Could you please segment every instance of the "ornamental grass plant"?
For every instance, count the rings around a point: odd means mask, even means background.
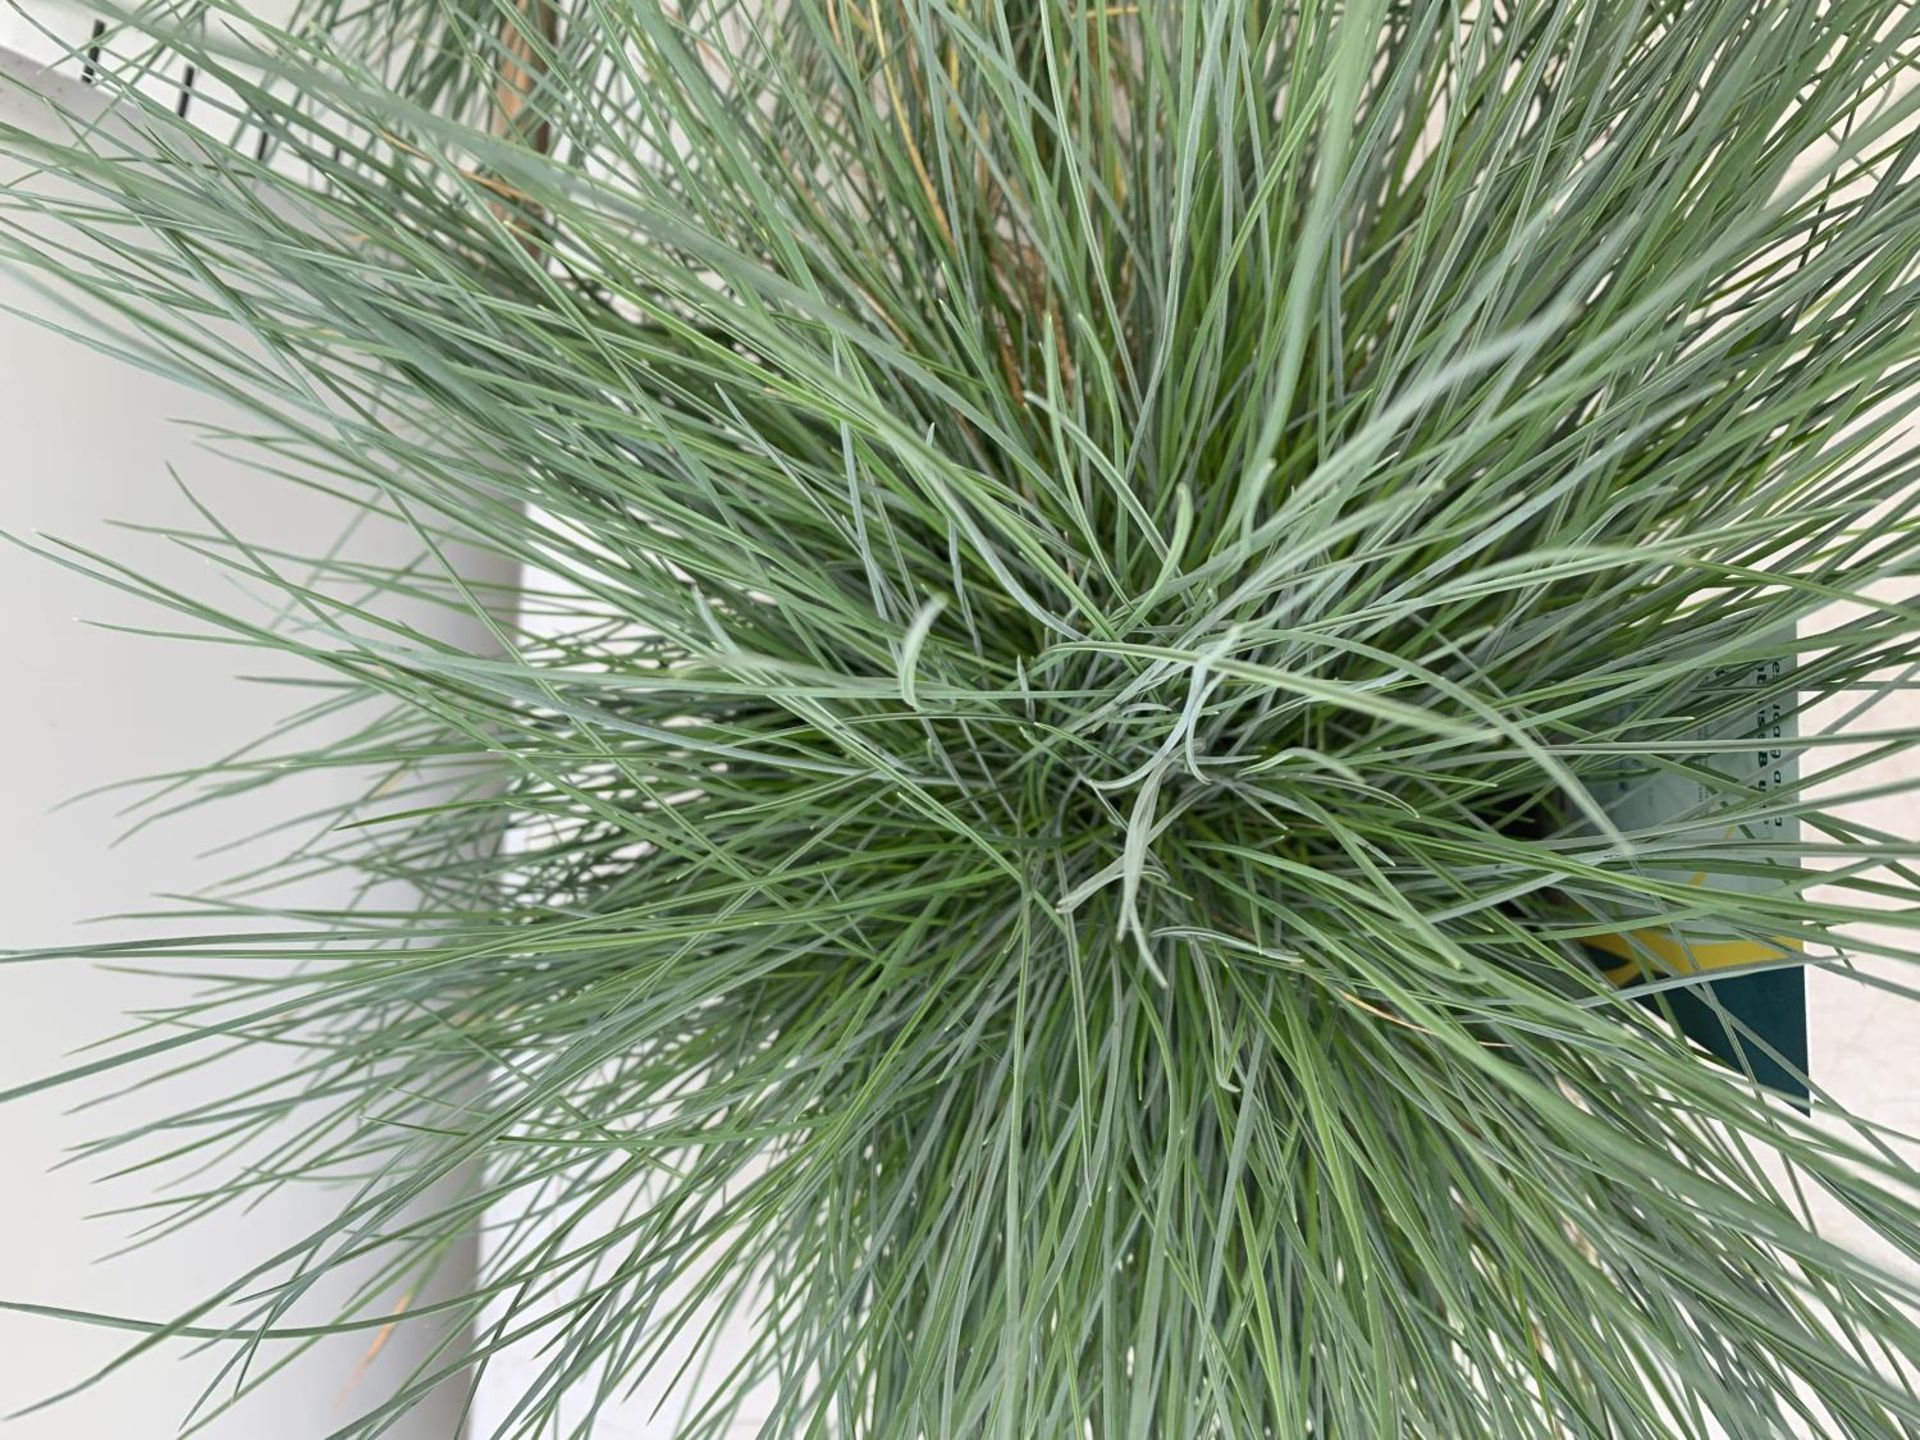
[[[171,1245],[280,1186],[337,1185],[335,1222],[128,1348],[196,1342],[219,1353],[200,1420],[257,1383],[256,1346],[451,1321],[455,1335],[338,1437],[369,1437],[530,1335],[544,1345],[497,1437],[591,1436],[602,1406],[703,1338],[708,1382],[674,1434],[723,1436],[750,1392],[770,1401],[759,1435],[1011,1440],[1680,1440],[1920,1436],[1920,1286],[1814,1230],[1816,1199],[1920,1260],[1920,1191],[1905,1137],[1831,1097],[1779,1015],[1742,1008],[1757,979],[1789,1010],[1806,971],[1912,1003],[1919,843],[1853,817],[1918,737],[1875,709],[1920,673],[1918,450],[1901,436],[1920,381],[1920,8],[1875,0],[309,0],[284,29],[216,0],[121,15],[88,63],[119,119],[0,138],[33,171],[0,196],[5,263],[45,277],[127,358],[249,407],[260,483],[325,487],[341,513],[412,526],[419,559],[389,571],[261,546],[208,510],[173,535],[277,612],[160,586],[117,557],[48,543],[47,554],[155,601],[159,628],[297,656],[313,677],[306,706],[252,750],[155,783],[155,812],[335,766],[367,779],[351,807],[290,820],[285,858],[193,903],[191,933],[32,960],[114,959],[180,975],[179,1001],[43,1086],[102,1075],[154,1084],[240,1044],[284,1047],[280,1080],[178,1110],[159,1158],[190,1173],[155,1229]],[[397,1321],[366,1297],[426,1279],[490,1215],[481,1270]],[[395,596],[485,618],[497,647],[461,650],[395,617]],[[356,876],[366,902],[322,913],[276,901],[276,885],[321,870]],[[377,1277],[322,1326],[287,1319],[303,1294],[371,1257]],[[518,596],[471,585],[448,557],[477,550],[527,567]],[[186,61],[200,84],[185,119],[143,79]]]

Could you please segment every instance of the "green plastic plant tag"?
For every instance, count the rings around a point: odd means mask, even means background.
[[[1611,779],[1595,790],[1613,823],[1626,832],[1668,827],[1677,817],[1700,815],[1699,829],[1680,833],[1708,857],[1695,868],[1648,865],[1643,873],[1725,893],[1766,894],[1797,881],[1797,820],[1785,814],[1729,819],[1718,818],[1768,792],[1794,793],[1798,786],[1797,730],[1790,660],[1778,658],[1715,669],[1701,695],[1700,708],[1711,715],[1683,739],[1745,742],[1716,752],[1686,754],[1691,768],[1711,772],[1716,781],[1670,770],[1643,769]],[[1589,941],[1608,977],[1620,986],[1722,971],[1743,972],[1690,984],[1649,989],[1642,998],[1713,1055],[1759,1082],[1804,1103],[1807,1099],[1808,1036],[1805,979],[1797,938],[1754,936],[1713,920],[1691,920],[1683,924],[1638,927]],[[1725,843],[1725,869],[1714,865],[1712,850]]]

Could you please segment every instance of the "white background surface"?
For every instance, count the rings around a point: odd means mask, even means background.
[[[168,618],[131,599],[0,543],[0,612],[8,616],[0,675],[0,918],[0,949],[78,943],[151,927],[80,924],[100,915],[151,908],[155,894],[186,892],[235,873],[249,854],[202,855],[284,816],[295,801],[324,804],[356,793],[349,777],[329,776],[198,812],[114,846],[125,825],[112,799],[53,809],[98,784],[208,762],[254,738],[299,702],[287,690],[236,680],[235,650],[161,642],[85,627],[80,619],[152,626]],[[163,541],[112,528],[113,519],[199,528],[167,465],[242,533],[301,552],[324,542],[343,522],[335,506],[207,452],[175,418],[218,419],[221,409],[7,314],[0,314],[0,532],[46,532],[135,562],[150,576],[216,596],[222,582],[207,563]],[[145,1125],[190,1099],[230,1093],[285,1062],[264,1049],[181,1086],[76,1115],[72,1108],[120,1084],[90,1083],[0,1108],[0,1298],[168,1320],[337,1212],[339,1193],[314,1189],[103,1265],[94,1261],[127,1241],[136,1219],[88,1215],[152,1198],[149,1176],[93,1185],[102,1166],[56,1169],[76,1142]],[[112,1032],[128,1008],[181,999],[178,987],[78,964],[0,967],[0,1089],[61,1070],[79,1048]],[[205,1432],[213,1440],[313,1440],[342,1425],[421,1354],[424,1336],[403,1330],[362,1370],[373,1331],[326,1341]],[[101,1386],[52,1411],[0,1422],[3,1440],[166,1440],[214,1375],[204,1356],[187,1362],[178,1348],[139,1361]],[[81,1379],[135,1336],[0,1313],[0,1417]],[[394,1440],[447,1440],[457,1425],[452,1395],[424,1406]],[[411,538],[367,528],[354,538],[357,554],[374,561],[412,555]],[[0,304],[34,308],[41,300],[0,266]],[[339,903],[344,880],[310,889],[313,903]],[[255,676],[288,669],[250,651],[244,667]],[[0,89],[0,115],[26,119],[20,100]],[[320,1302],[297,1320],[325,1318],[324,1296]]]

